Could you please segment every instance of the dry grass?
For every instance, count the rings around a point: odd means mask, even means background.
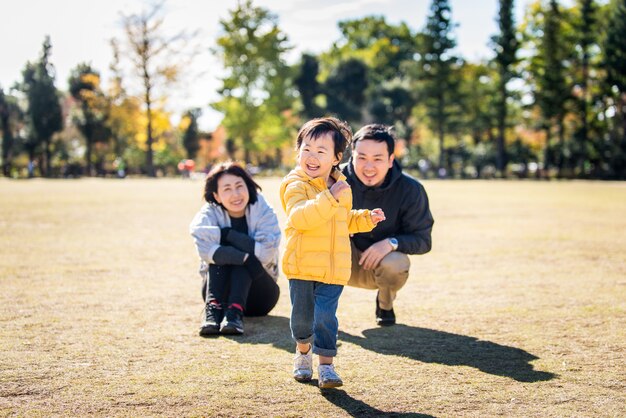
[[[436,221],[433,252],[412,258],[411,278],[395,304],[401,325],[378,330],[373,321],[374,292],[347,288],[341,300],[339,312],[341,345],[336,366],[347,384],[339,390],[322,393],[314,385],[298,384],[290,376],[293,344],[289,336],[287,282],[280,277],[282,294],[278,305],[268,318],[247,319],[245,337],[203,339],[196,335],[202,310],[196,256],[186,227],[200,205],[201,182],[177,180],[0,181],[0,415],[7,416],[386,416],[626,416],[626,184],[577,182],[425,182]],[[284,223],[277,195],[278,179],[259,180]]]

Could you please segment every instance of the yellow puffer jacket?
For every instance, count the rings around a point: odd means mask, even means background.
[[[371,231],[374,227],[369,210],[352,210],[352,195],[349,191],[342,194],[338,202],[331,194],[323,178],[310,178],[302,169],[298,168],[289,173],[282,181],[280,191],[282,205],[287,215],[287,221],[285,229],[286,248],[282,261],[283,271],[287,278],[316,281],[329,284],[346,285],[351,273],[351,250],[349,234]],[[334,169],[331,175],[337,181],[346,179],[340,171]]]

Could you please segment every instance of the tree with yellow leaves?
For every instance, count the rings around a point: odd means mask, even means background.
[[[125,48],[119,50],[130,62],[134,70],[134,74],[141,85],[141,101],[145,111],[146,120],[145,143],[145,171],[150,176],[155,176],[153,144],[159,140],[155,127],[155,120],[154,107],[156,102],[164,100],[164,95],[158,96],[157,91],[178,81],[183,71],[189,67],[197,51],[191,44],[196,35],[183,30],[169,36],[164,29],[163,2],[152,5],[149,9],[135,14],[126,15],[122,13],[122,24],[126,35],[125,40]]]

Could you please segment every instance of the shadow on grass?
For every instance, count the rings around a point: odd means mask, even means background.
[[[269,315],[258,317],[246,317],[244,320],[245,330],[245,334],[241,336],[237,336],[232,338],[243,343],[252,344],[272,344],[274,347],[282,349],[290,353],[294,352],[295,348],[295,343],[292,339],[289,324],[289,318]]]
[[[536,382],[550,380],[558,376],[552,373],[534,370],[530,362],[537,359],[537,357],[519,348],[501,345],[493,342],[479,340],[473,337],[424,328],[414,327],[399,324],[392,327],[383,327],[370,329],[363,331],[363,337],[339,331],[339,342],[344,341],[384,355],[396,355],[427,363],[434,363],[452,366],[470,366],[486,373],[510,378],[520,382]],[[270,344],[289,353],[293,352],[295,346],[290,334],[289,318],[269,315],[264,317],[246,317],[245,321],[246,333],[241,336],[228,337],[247,344]]]
[[[401,418],[405,417],[420,418],[432,418],[433,416],[424,414],[414,413],[386,412],[373,407],[359,400],[352,397],[343,390],[333,389],[327,389],[321,391],[323,397],[335,405],[345,410],[350,416],[359,417],[396,417]]]
[[[339,339],[378,353],[383,354],[404,356],[421,362],[442,364],[453,366],[469,366],[490,374],[508,377],[520,382],[534,382],[551,380],[557,376],[553,373],[534,370],[530,362],[539,358],[521,349],[502,345],[488,341],[481,341],[474,337],[455,334],[430,329],[400,325],[389,327],[376,328],[363,331],[363,337],[353,335],[340,331]]]

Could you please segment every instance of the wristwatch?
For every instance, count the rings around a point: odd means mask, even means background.
[[[393,237],[389,238],[388,239],[388,240],[392,248],[392,251],[396,251],[398,248],[398,244],[399,244],[397,239]]]

